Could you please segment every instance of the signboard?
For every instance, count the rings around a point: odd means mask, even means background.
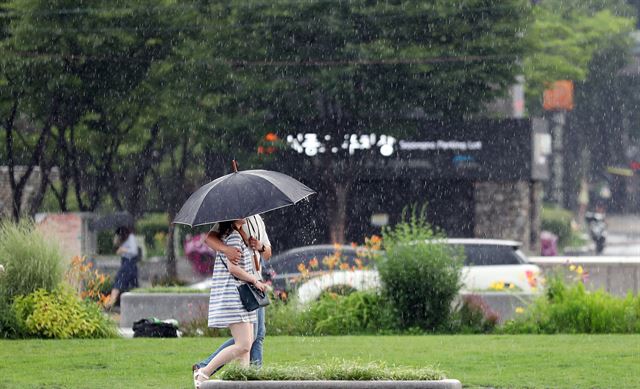
[[[548,150],[544,147],[550,138],[541,129],[534,134],[531,121],[524,119],[508,119],[506,120],[483,120],[446,124],[438,122],[421,122],[416,135],[404,137],[367,132],[341,134],[338,138],[319,132],[290,134],[286,136],[286,141],[291,150],[304,158],[314,158],[329,154],[335,154],[335,158],[352,159],[361,166],[363,175],[378,175],[411,174],[433,178],[462,178],[494,180],[519,179],[546,179]],[[534,142],[536,146],[536,155],[534,156]]]
[[[570,111],[574,109],[573,95],[574,89],[572,80],[561,80],[553,83],[550,89],[546,89],[543,94],[543,109],[549,111]]]

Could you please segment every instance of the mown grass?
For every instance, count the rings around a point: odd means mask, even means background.
[[[265,345],[265,366],[309,366],[310,371],[317,365],[329,364],[337,358],[364,364],[374,361],[380,361],[390,365],[418,368],[434,368],[444,371],[447,377],[461,380],[465,387],[528,388],[640,388],[640,335],[460,335],[456,336],[356,336],[334,337],[267,337]],[[203,358],[225,339],[218,338],[183,338],[179,339],[122,339],[49,341],[38,340],[0,341],[0,388],[192,388],[190,365]]]

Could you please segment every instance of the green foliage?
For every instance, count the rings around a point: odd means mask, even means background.
[[[57,243],[46,240],[34,227],[31,223],[25,222],[18,224],[10,222],[3,222],[0,226],[0,262],[5,268],[4,272],[0,274],[0,300],[11,303],[16,296],[29,294],[37,289],[53,290],[62,280],[63,258]]]
[[[390,366],[382,362],[371,362],[363,363],[355,361],[343,361],[335,359],[321,365],[272,365],[259,368],[252,367],[244,368],[236,364],[229,365],[220,375],[221,379],[229,381],[240,381],[271,380],[281,381],[294,380],[312,381],[325,380],[340,380],[362,381],[385,380],[438,380],[446,378],[443,372],[432,367],[413,368]]]
[[[403,329],[414,327],[429,331],[441,329],[449,320],[452,303],[462,285],[461,276],[463,261],[462,250],[441,243],[445,235],[433,229],[426,220],[424,206],[419,212],[415,206],[410,209],[410,215],[405,211],[402,221],[392,228],[384,228],[383,233],[383,244],[387,254],[378,260],[378,269],[382,283],[383,294],[391,303],[395,309],[399,327]]]
[[[145,215],[136,222],[136,234],[144,238],[145,247],[147,248],[147,256],[158,255],[164,254],[165,250],[166,239],[162,238],[166,236],[169,226],[169,219],[167,213],[150,213]]]
[[[587,291],[583,283],[579,281],[567,283],[567,277],[563,274],[556,274],[547,278],[548,285],[545,295],[537,299],[527,310],[521,318],[507,322],[503,330],[507,333],[542,333],[546,334],[565,333],[640,333],[640,296],[633,296],[630,292],[625,299],[616,297],[600,289],[594,292]]]
[[[97,338],[114,337],[116,333],[114,325],[101,311],[97,304],[81,300],[71,288],[65,286],[61,286],[52,291],[40,289],[25,296],[17,296],[12,307],[22,335],[30,337],[37,337],[61,339],[78,338]]]
[[[628,10],[625,11],[615,5],[615,1],[603,1],[598,4],[576,1],[572,5],[565,1],[542,1],[534,9],[534,21],[528,33],[531,42],[535,47],[524,59],[524,68],[527,85],[528,107],[533,111],[540,111],[542,92],[549,82],[565,79],[582,82],[587,76],[589,63],[597,52],[608,47],[614,41],[624,41],[627,48],[630,47],[629,33],[634,29],[634,20]]]
[[[3,222],[0,226],[0,264],[4,266],[4,271],[0,273],[0,337],[14,337],[18,333],[16,319],[11,308],[12,301],[18,296],[27,294],[37,289],[42,288],[48,290],[55,288],[62,279],[62,266],[63,258],[56,243],[48,241],[37,231],[31,223],[25,222],[18,224]]]
[[[458,309],[454,312],[450,321],[450,332],[459,334],[460,333],[464,334],[489,333],[493,332],[497,325],[498,317],[482,299],[480,296],[472,295],[470,296],[465,296]]]
[[[314,323],[307,319],[307,310],[303,310],[299,305],[295,299],[284,302],[281,300],[271,298],[272,303],[265,309],[265,324],[269,335],[281,336],[282,335],[302,335],[304,336],[313,334],[314,327]]]
[[[570,211],[557,207],[550,207],[546,206],[542,208],[541,223],[541,230],[549,231],[558,236],[558,244],[560,248],[564,247],[571,242],[573,233],[572,226],[573,215]]]
[[[317,335],[371,334],[392,331],[394,322],[393,313],[388,303],[379,294],[368,292],[354,292],[346,296],[329,293],[325,294],[311,305],[305,315],[305,320],[313,323],[312,334]]]

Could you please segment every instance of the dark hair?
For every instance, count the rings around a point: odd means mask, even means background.
[[[118,237],[121,243],[124,243],[132,232],[132,231],[129,227],[121,226],[116,229],[115,233]]]
[[[233,225],[234,221],[223,221],[225,222],[220,222],[219,225],[218,231],[220,238],[225,237],[230,234],[233,230]]]

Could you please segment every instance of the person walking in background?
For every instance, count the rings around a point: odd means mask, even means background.
[[[110,309],[118,303],[121,293],[125,292],[133,288],[138,287],[138,272],[137,263],[140,257],[140,249],[137,243],[136,238],[131,228],[123,226],[116,228],[113,244],[117,247],[116,254],[121,255],[121,265],[116,275],[112,290],[109,296],[109,301],[105,304],[105,308]]]
[[[268,237],[263,219],[259,214],[246,218],[242,228],[243,232],[249,237],[248,241],[250,249],[253,251],[251,261],[256,271],[256,276],[261,279],[261,259],[266,261],[270,259],[272,255],[271,244]],[[260,307],[256,312],[257,316],[257,323],[254,327],[254,341],[251,348],[250,355],[250,364],[257,366],[262,366],[263,358],[263,343],[266,335],[265,318],[265,312],[264,307]],[[221,239],[220,231],[220,224],[215,224],[206,238],[207,245],[217,252],[223,253],[232,263],[237,264],[241,258],[242,252],[239,248],[225,244]],[[232,338],[223,343],[218,349],[207,358],[191,367],[194,372],[198,369],[204,367],[224,349],[234,344],[234,339]]]
[[[254,265],[248,236],[241,227],[247,223],[242,219],[231,222],[223,222],[218,225],[218,239],[235,253],[240,252],[240,258],[235,265],[223,251],[218,249],[214,266],[210,296],[208,320],[208,326],[214,328],[229,328],[233,337],[233,343],[215,353],[213,358],[209,359],[205,366],[194,366],[193,378],[196,389],[222,366],[235,359],[239,360],[242,366],[248,366],[250,362],[250,352],[254,339],[254,325],[257,321],[257,311],[248,312],[243,305],[237,288],[241,282],[250,283],[262,291],[266,291],[266,285],[261,282]]]

